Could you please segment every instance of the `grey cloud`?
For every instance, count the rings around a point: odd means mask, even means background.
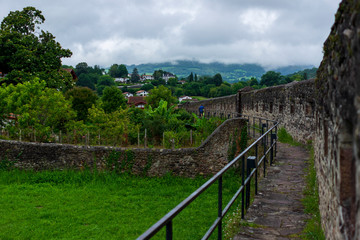
[[[92,65],[97,64],[107,67],[113,63],[135,63],[156,62],[181,59],[195,59],[203,61],[219,61],[230,63],[256,62],[264,65],[311,64],[318,65],[321,59],[322,51],[322,44],[329,33],[334,20],[334,15],[340,0],[303,0],[299,1],[279,0],[197,0],[122,0],[118,1],[104,0],[91,0],[87,1],[71,0],[65,0],[58,2],[43,0],[31,0],[3,1],[0,11],[0,18],[5,17],[10,11],[19,10],[28,5],[34,6],[43,11],[46,21],[42,28],[54,34],[63,47],[71,49],[74,53],[72,59],[64,59],[63,63],[75,65],[79,62],[85,61]]]

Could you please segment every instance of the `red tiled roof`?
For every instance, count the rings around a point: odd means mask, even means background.
[[[145,98],[146,97],[138,96],[132,96],[134,97],[129,97],[128,100],[128,104],[131,105],[136,105],[134,106],[141,104],[147,104]]]

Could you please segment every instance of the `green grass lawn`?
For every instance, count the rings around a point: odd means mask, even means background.
[[[6,171],[0,170],[0,239],[134,239],[140,235],[165,214],[205,182],[204,178],[191,179],[169,176],[158,178],[151,178],[135,176],[125,174],[119,175],[112,173],[100,173],[64,171],[49,172],[51,171],[34,172],[14,170]],[[200,239],[217,216],[217,183],[173,220],[173,226],[175,239]],[[229,200],[239,185],[240,177],[232,171],[223,181],[224,185],[224,202]],[[163,229],[154,239],[165,238]]]
[[[198,99],[200,102],[200,100],[204,100],[209,99],[209,98],[201,96],[190,96],[194,99]]]

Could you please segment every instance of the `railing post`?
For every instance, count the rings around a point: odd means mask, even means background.
[[[275,143],[275,156],[276,158],[277,150],[277,141]],[[277,133],[278,135],[277,127],[276,125],[275,129],[276,139],[277,139]]]
[[[247,177],[249,177],[252,168],[256,168],[255,163],[255,156],[249,156],[247,159]],[[246,187],[246,208],[248,208],[250,204],[250,200],[251,186],[251,177]]]
[[[264,158],[263,162],[264,160],[263,167],[264,165],[263,173],[265,178],[266,174],[266,142],[263,138],[264,142],[263,140],[263,154]]]
[[[257,171],[258,167],[258,142],[255,147],[255,153],[256,163],[256,167],[255,182],[255,195],[259,194],[258,193],[258,169]]]
[[[253,138],[255,138],[255,117],[253,117]]]
[[[276,134],[271,133],[271,148],[270,155],[271,153],[270,158],[270,162],[271,166],[274,160],[274,149],[273,144],[276,139]]]
[[[221,175],[218,181],[218,212],[218,217],[221,218],[222,218],[222,177]],[[218,226],[218,240],[221,240],[222,238],[222,220],[220,220]]]
[[[270,146],[269,144],[270,148],[270,167],[273,163],[273,145],[272,147],[273,141],[273,136],[272,131],[271,129],[270,136]]]
[[[244,186],[245,178],[245,156],[242,156],[242,186]],[[242,196],[241,211],[241,218],[244,219],[244,205],[245,201],[244,203],[245,199],[244,190],[242,192]]]
[[[173,233],[172,224],[172,220],[170,220],[166,225],[166,240],[172,240],[173,238]]]

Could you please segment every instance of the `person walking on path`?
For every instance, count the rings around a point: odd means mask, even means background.
[[[203,117],[204,111],[204,107],[202,104],[199,108],[199,113],[200,117]]]

